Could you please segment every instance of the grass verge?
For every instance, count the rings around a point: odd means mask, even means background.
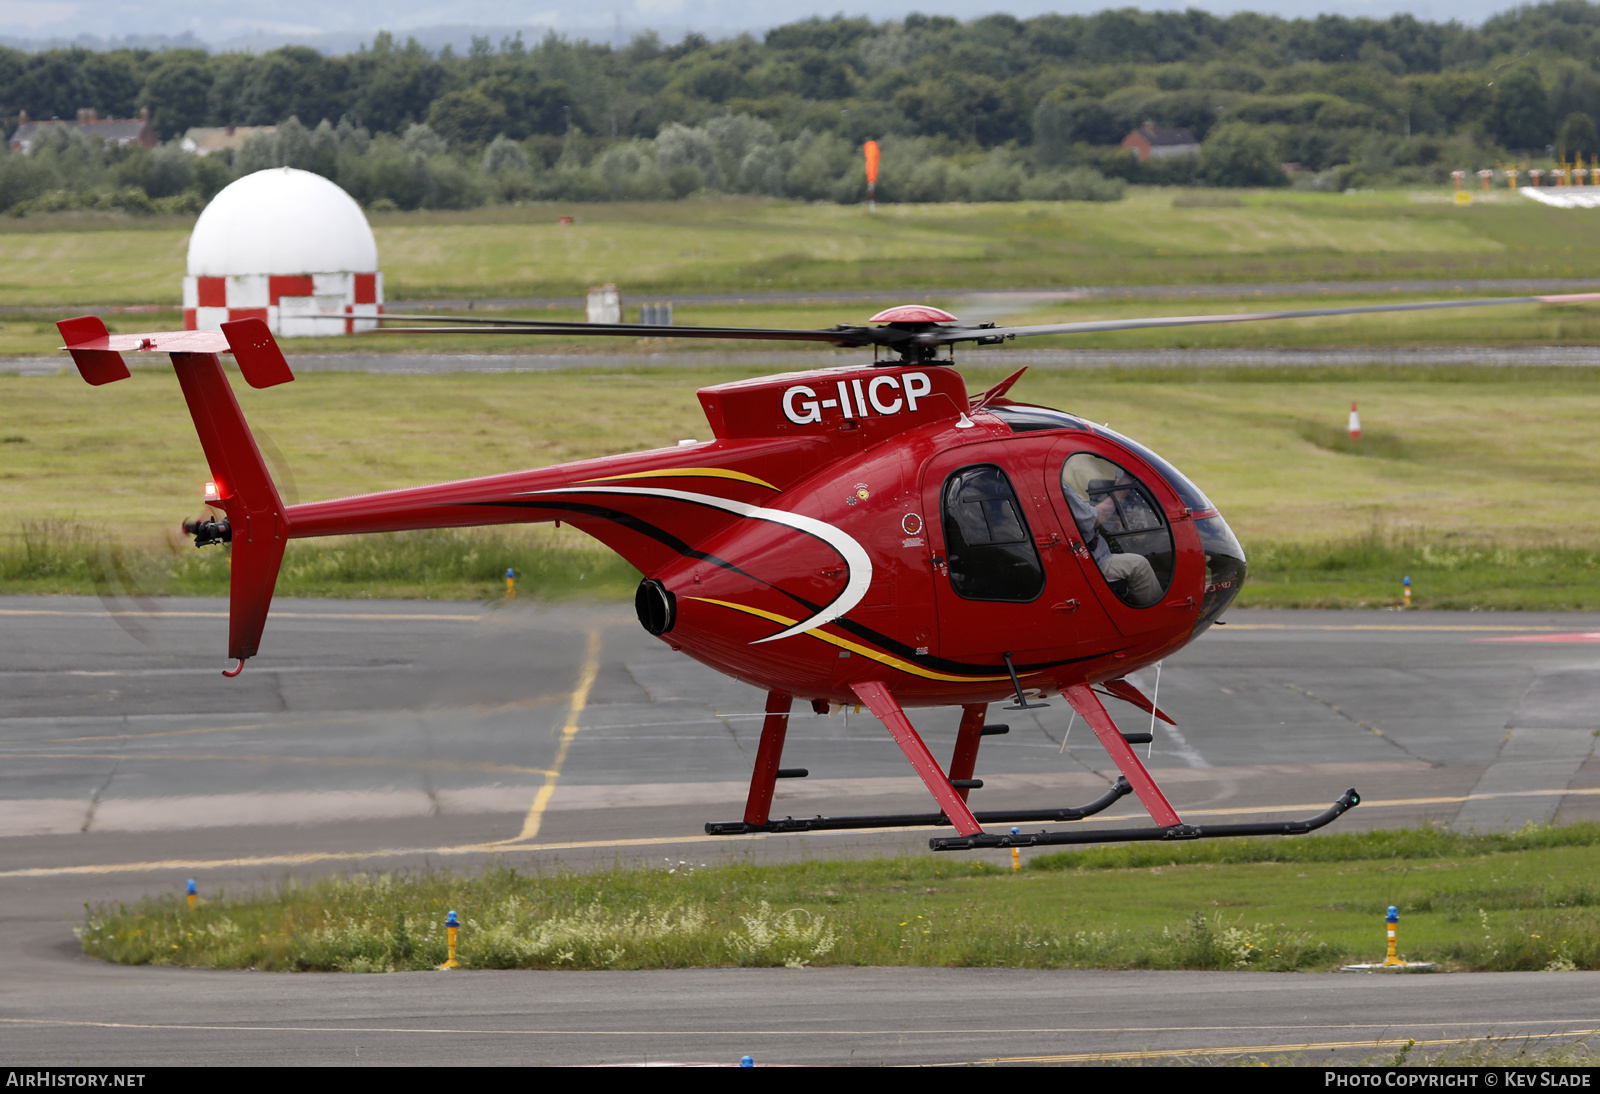
[[[1456,610],[1600,610],[1600,549],[1558,544],[1516,547],[1446,535],[1431,541],[1421,536],[1401,538],[1374,533],[1359,538],[1311,544],[1256,543],[1249,550],[1250,574],[1237,604],[1247,607],[1298,608],[1363,608],[1403,606],[1403,578],[1411,578],[1414,608]]]
[[[1251,573],[1238,602],[1245,607],[1300,608],[1367,608],[1400,606],[1404,576],[1413,579],[1413,607],[1452,610],[1600,610],[1600,548],[1566,546],[1510,547],[1452,537],[1401,540],[1376,533],[1357,539],[1308,544],[1255,543],[1250,547]],[[503,596],[505,569],[515,570],[519,595],[543,599],[632,597],[640,575],[623,560],[581,535],[544,528],[444,530],[291,542],[277,588],[279,596],[488,600]],[[229,591],[228,547],[196,550],[178,538],[141,547],[115,541],[93,527],[70,522],[27,521],[0,535],[0,595],[54,594],[144,597],[168,595],[223,596]]]
[[[685,861],[588,873],[529,873],[504,865],[473,876],[443,872],[332,877],[233,899],[220,895],[189,910],[177,895],[90,909],[79,934],[85,953],[111,962],[293,971],[372,972],[430,968],[446,958],[445,912],[460,912],[460,961],[472,968],[653,968],[832,965],[1178,969],[1323,970],[1382,955],[1384,908],[1400,906],[1403,955],[1469,970],[1600,970],[1600,887],[1594,880],[1600,824],[1584,823],[1499,836],[1467,836],[1432,829],[1210,843],[1092,848],[1034,857],[1020,873],[982,859],[943,857],[708,867]]]
[[[291,542],[275,589],[279,596],[314,597],[489,600],[504,597],[506,569],[515,571],[518,595],[547,600],[578,598],[621,599],[632,596],[640,574],[618,556],[577,534],[541,529],[436,530]],[[196,549],[176,537],[161,546],[131,546],[112,541],[84,524],[24,521],[12,536],[0,540],[0,595],[67,594],[140,598],[160,595],[227,596],[229,585],[229,547]]]

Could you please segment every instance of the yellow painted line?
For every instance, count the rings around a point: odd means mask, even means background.
[[[1491,625],[1401,624],[1320,624],[1236,623],[1229,621],[1224,632],[1235,630],[1299,630],[1322,631],[1391,631],[1414,632],[1528,632],[1569,631],[1572,627]]]
[[[213,761],[325,765],[330,767],[395,768],[406,770],[446,770],[492,774],[510,774],[548,777],[556,773],[550,769],[483,762],[467,762],[431,758],[412,761],[377,757],[345,756],[341,757],[227,753],[213,754],[156,753],[142,754],[119,751],[109,753],[6,750],[0,752],[12,762],[33,759],[85,759],[118,760],[124,763],[208,762]]]
[[[314,726],[358,723],[371,720],[371,715],[345,715],[347,716],[287,720],[279,722],[142,732],[132,732],[61,738],[43,738],[31,741],[14,741],[0,746],[0,755],[16,748],[39,747],[75,743],[102,741],[123,741],[134,742],[145,739],[236,732],[261,729],[283,730]],[[550,695],[496,705],[475,705],[469,708],[474,714],[488,715],[549,704],[561,697]]]
[[[206,727],[183,730],[157,731],[145,733],[127,733],[61,738],[47,738],[34,741],[14,741],[0,747],[0,752],[9,752],[13,750],[66,744],[105,741],[135,741],[146,738],[156,738],[243,731],[272,728],[267,722],[229,727]]]
[[[0,878],[155,872],[187,868],[212,870],[232,867],[291,866],[330,862],[414,856],[441,856],[502,853],[508,851],[551,851],[614,848],[618,847],[679,845],[691,843],[727,843],[730,837],[701,835],[678,837],[648,837],[511,846],[517,840],[425,848],[384,848],[366,851],[339,851],[288,853],[212,859],[170,859],[55,867],[32,867],[0,872]],[[743,839],[766,839],[767,834],[753,834]]]
[[[935,680],[961,682],[1004,681],[1010,678],[1004,675],[972,676],[952,675],[928,669],[817,629],[803,632],[808,636],[879,662],[905,673]],[[705,597],[686,598],[724,607],[770,620],[784,626],[792,626],[797,620],[745,605]],[[1038,673],[1021,673],[1024,678]]]
[[[120,1022],[20,1017],[4,1017],[0,1024],[99,1029],[165,1030],[264,1032],[437,1034],[619,1036],[718,1036],[863,1037],[948,1036],[972,1033],[972,1028],[895,1028],[877,1029],[858,1027],[826,1029],[788,1027],[767,1029],[619,1029],[505,1028],[277,1025],[226,1025]],[[1202,1026],[1196,1027],[1169,1026],[1136,1028],[1072,1027],[1007,1030],[1012,1034],[1039,1035],[1109,1034],[1151,1032],[1203,1032],[1276,1028],[1251,1026],[1229,1027]],[[1402,1047],[1410,1040],[1416,1045],[1465,1044],[1494,1038],[1490,1036],[1432,1040],[1382,1039],[1302,1045],[1268,1046],[1267,1050],[1301,1050],[1334,1045]],[[1178,1049],[1128,1053],[1127,1057],[1242,1052],[1254,1051],[1248,1047],[1223,1049]],[[1082,1057],[1058,1056],[991,1058],[985,1062],[1038,1061],[1125,1058],[1115,1054],[1086,1054]],[[1547,1033],[1523,1035],[1548,1038],[1593,1036],[1594,1030],[1560,1030]],[[1502,1026],[1527,1025],[1548,1026],[1548,1020],[1512,1020],[1503,1022],[1471,1024]],[[1392,1028],[1396,1023],[1373,1023],[1358,1027],[1334,1025],[1319,1028]],[[1448,1023],[1415,1023],[1415,1028],[1444,1025]]]
[[[0,609],[0,616],[78,616],[88,618],[113,617],[164,618],[228,618],[229,613],[225,611],[169,611],[165,610],[145,611],[102,611],[27,609]],[[271,613],[274,619],[294,618],[299,619],[384,621],[429,621],[474,622],[482,620],[482,615],[410,613],[324,613],[279,611]]]
[[[719,478],[750,483],[775,491],[780,490],[776,486],[764,480],[745,473],[729,469],[702,467],[661,469],[582,480],[578,480],[580,484],[629,479],[675,477],[700,477]]]
[[[23,868],[0,872],[0,878],[134,873],[181,869],[219,869],[237,867],[305,865],[324,862],[403,857],[586,850],[695,844],[729,844],[731,840],[766,840],[774,835],[791,836],[798,833],[755,833],[738,837],[699,835],[639,837],[529,844],[526,836],[494,842],[422,848],[383,848],[371,850],[289,853],[203,860],[182,859]],[[1363,802],[1361,808],[1394,807],[1419,804],[1446,804],[1478,799],[1561,794],[1600,795],[1600,787],[1569,790],[1549,790]],[[1183,810],[1186,816],[1262,813],[1326,809],[1326,802],[1309,805],[1279,805],[1221,810]],[[897,828],[896,832],[949,832],[949,826],[925,826]],[[882,834],[883,829],[847,829],[830,832],[835,835],[853,833]]]
[[[578,720],[587,703],[588,696],[598,672],[601,643],[600,630],[590,631],[585,662],[572,695],[568,714],[554,761],[534,799],[525,818],[521,833],[512,842],[531,840],[536,837],[540,829],[544,813],[552,796],[563,764],[571,744],[580,729]]]
[[[1436,804],[1457,804],[1469,801],[1536,796],[1600,795],[1600,787],[1595,788],[1553,789],[1400,799],[1378,800],[1362,799],[1358,807],[1364,809]],[[1182,810],[1183,816],[1221,816],[1326,809],[1330,802],[1211,809]]]
[[[1132,1060],[1194,1056],[1208,1057],[1326,1051],[1367,1048],[1372,1049],[1403,1048],[1408,1045],[1428,1047],[1472,1044],[1492,1037],[1427,1039],[1399,1038],[1242,1046],[1153,1049],[1112,1052],[985,1058],[982,1063],[1064,1063]],[[1587,1037],[1600,1033],[1600,1029],[1581,1029],[1548,1034],[1547,1037]]]

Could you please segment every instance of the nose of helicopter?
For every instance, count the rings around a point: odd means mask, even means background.
[[[1196,514],[1195,526],[1200,535],[1206,566],[1204,593],[1200,613],[1192,635],[1197,637],[1222,615],[1238,595],[1247,574],[1247,564],[1244,552],[1238,540],[1224,519],[1214,508],[1209,515]]]

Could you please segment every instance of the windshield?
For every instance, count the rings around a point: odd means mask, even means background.
[[[1215,507],[1199,488],[1169,462],[1142,444],[1107,427],[1090,425],[1092,431],[1113,440],[1131,450],[1165,478],[1186,506],[1196,516],[1215,511]]]
[[[1112,441],[1137,455],[1169,484],[1193,517],[1204,551],[1206,573],[1201,611],[1192,634],[1197,637],[1218,620],[1236,598],[1248,573],[1245,554],[1234,533],[1206,495],[1176,467],[1148,447],[1116,431],[1059,410],[1009,402],[985,407],[1015,432],[1055,429],[1087,430]],[[1147,556],[1155,569],[1165,562],[1165,573],[1157,568],[1158,580],[1163,592],[1170,581],[1171,563],[1147,532],[1127,543],[1136,552]],[[1075,493],[1087,503],[1090,493],[1087,479],[1074,490],[1063,467],[1063,486],[1069,495]],[[1125,601],[1139,606],[1134,594],[1114,586]],[[1112,537],[1103,535],[1100,542],[1109,543]]]
[[[1243,549],[1227,524],[1219,514],[1195,521],[1205,555],[1206,581],[1200,615],[1192,635],[1196,638],[1223,614],[1238,594],[1247,574],[1247,564]]]

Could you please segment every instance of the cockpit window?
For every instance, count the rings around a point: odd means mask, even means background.
[[[1173,539],[1160,505],[1144,484],[1121,466],[1091,453],[1076,453],[1064,462],[1061,474],[1062,489],[1080,535],[1113,592],[1131,607],[1147,607],[1161,601],[1171,583],[1175,560]]]
[[[1042,566],[1016,495],[1004,472],[994,465],[981,465],[961,469],[950,476],[944,488],[943,519],[949,577],[953,590],[964,599],[1025,602],[1040,596],[1045,584]]]
[[[1107,427],[1090,425],[1091,430],[1114,441],[1135,453],[1168,482],[1187,508],[1196,516],[1216,511],[1215,507],[1198,487],[1166,460],[1142,444]]]

